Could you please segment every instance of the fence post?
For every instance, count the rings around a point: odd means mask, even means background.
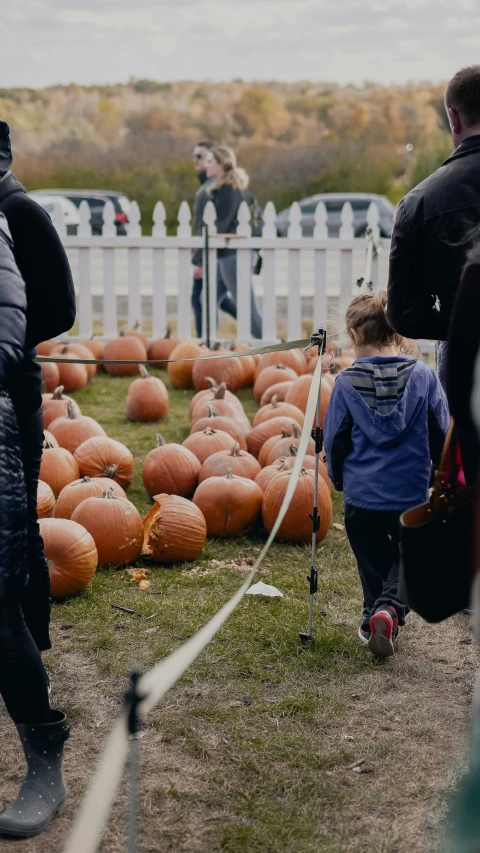
[[[161,248],[153,248],[152,253],[152,336],[154,338],[165,336],[167,330],[166,313],[165,270],[165,249]],[[160,201],[156,203],[153,213],[153,223],[152,236],[160,238],[166,237],[166,212],[163,203]]]
[[[117,309],[115,279],[115,248],[103,248],[103,263],[104,267],[103,272],[104,283],[103,290],[103,333],[105,337],[110,338],[116,337],[118,333],[117,326]],[[115,214],[113,203],[109,199],[105,204],[103,210],[103,222],[102,237],[116,237]]]
[[[263,338],[267,341],[275,341],[277,337],[276,281],[275,249],[262,249],[262,273],[263,289],[262,304],[263,326]],[[276,211],[273,202],[268,202],[264,211],[264,223],[262,237],[266,239],[273,239],[277,238],[276,220]]]
[[[339,301],[340,317],[340,324],[343,324],[343,319],[346,309],[352,298],[353,268],[353,251],[350,249],[340,249],[340,297]],[[346,202],[342,208],[341,215],[340,239],[352,239],[354,236],[353,221],[353,211],[350,202]]]
[[[301,287],[300,264],[300,249],[288,249],[288,286],[287,303],[288,309],[287,326],[287,335],[289,339],[297,339],[301,337]],[[302,232],[301,223],[302,215],[299,203],[295,202],[291,206],[289,215],[288,238],[298,239],[302,237]]]
[[[371,231],[375,247],[379,245],[380,238],[379,215],[378,205],[373,201],[369,206],[367,213],[367,226]],[[372,258],[371,277],[373,291],[378,289],[378,255],[376,250],[374,248]]]
[[[188,339],[191,335],[191,316],[190,299],[192,279],[191,256],[190,248],[178,248],[178,292],[177,315],[177,336],[181,339]],[[178,222],[177,237],[191,237],[191,232],[190,224],[191,216],[190,207],[186,201],[183,201],[180,207],[178,215]]]
[[[90,248],[83,247],[78,249],[79,259],[78,275],[79,285],[78,307],[79,325],[79,335],[83,338],[89,338],[93,333],[92,304],[90,263]],[[84,200],[80,203],[79,210],[79,222],[77,233],[78,237],[92,237],[90,205]]]
[[[326,250],[314,248],[314,277],[313,328],[326,328],[327,320],[327,259]],[[325,239],[328,237],[327,218],[327,212],[324,202],[319,202],[316,208],[314,216],[315,223],[313,235],[314,239]]]
[[[208,246],[205,238],[205,248],[203,254],[203,279],[202,302],[202,336],[206,341],[209,337],[216,340],[218,334],[217,325],[217,255],[216,250],[210,248],[210,239],[217,234],[216,219],[216,210],[212,201],[208,201],[204,208],[203,220],[205,227],[204,235],[206,239],[206,229],[208,229]]]
[[[242,240],[238,239],[233,242],[232,248],[237,248],[237,337],[242,341],[249,341],[251,337],[251,291],[253,274],[252,269],[252,256],[251,249],[242,247]],[[237,237],[251,237],[250,218],[250,210],[246,202],[242,201],[239,207],[237,215]]]

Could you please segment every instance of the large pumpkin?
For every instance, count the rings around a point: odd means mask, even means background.
[[[142,550],[143,540],[143,521],[135,506],[128,499],[115,496],[112,489],[106,489],[100,496],[88,498],[78,505],[72,515],[72,520],[82,525],[91,535],[95,542],[97,549],[99,566],[118,566],[127,565],[138,559]]]
[[[261,356],[255,372],[255,380],[265,368],[281,364],[295,371],[296,375],[303,375],[306,371],[306,361],[302,350],[298,349],[294,350],[284,350],[277,352],[267,353]]]
[[[293,469],[297,456],[298,450],[298,445],[292,442],[289,447],[289,452],[275,460],[270,467],[278,465],[282,463],[284,467],[288,466]],[[328,475],[328,470],[326,464],[320,456],[318,462],[319,470],[319,474],[325,482],[330,491],[332,485]],[[302,467],[308,470],[315,471],[316,463],[316,457],[312,454],[306,454],[302,461]],[[268,470],[265,468],[261,470]]]
[[[255,528],[259,522],[263,498],[263,493],[260,487],[251,479],[233,476],[230,469],[225,477],[212,477],[205,480],[199,485],[195,493],[193,500],[202,512],[205,518],[207,526],[207,535],[212,536],[242,536]]]
[[[84,590],[94,575],[98,564],[98,558],[95,543],[91,535],[81,525],[70,520],[50,518],[39,519],[40,531],[44,544],[44,548],[50,575],[51,596],[55,600],[63,599],[76,594]]]
[[[256,414],[253,423],[253,427],[274,417],[283,417],[293,419],[298,423],[303,426],[304,420],[304,413],[299,409],[291,404],[283,402],[279,402],[277,397],[275,395],[272,399],[271,403],[260,408]]]
[[[292,381],[297,380],[298,375],[293,369],[285,367],[281,362],[275,366],[267,367],[259,373],[255,381],[253,392],[254,398],[258,404],[260,403],[263,395],[267,389],[274,385],[288,381]]]
[[[132,481],[134,472],[134,459],[128,448],[121,443],[105,436],[89,438],[79,446],[75,452],[74,457],[78,464],[80,475],[92,477],[108,477],[115,480],[122,488],[127,488]]]
[[[288,471],[291,467],[287,458],[283,457],[278,459],[274,465],[270,465],[260,469],[259,473],[255,476],[255,481],[264,492],[266,491],[267,487],[271,481],[279,472]]]
[[[51,355],[52,357],[58,354],[62,357],[68,354],[83,359],[92,359],[93,357],[91,351],[80,342],[75,342],[62,345],[60,345],[52,350]],[[92,379],[95,374],[97,369],[95,364],[85,364],[84,367],[86,368],[88,379]],[[60,382],[63,382],[61,366],[60,364]]]
[[[128,420],[143,422],[156,421],[162,419],[167,415],[169,407],[169,399],[168,392],[163,382],[157,377],[151,376],[143,365],[139,366],[140,377],[132,382],[128,390],[126,401],[126,412]]]
[[[291,448],[294,447],[298,448],[300,443],[301,431],[296,425],[293,425],[293,437],[285,437],[279,438],[277,442],[270,447],[268,455],[265,462],[266,465],[274,464],[277,459],[283,456],[287,456],[291,452]],[[309,438],[307,446],[307,454],[312,455],[315,453],[315,443],[313,439]]]
[[[169,565],[180,562],[194,560],[199,556],[205,544],[207,531],[205,519],[201,511],[190,501],[176,495],[161,494],[154,497],[155,503],[145,517],[144,522],[144,541],[142,555],[148,559],[163,565]]]
[[[80,408],[76,402],[71,398],[64,394],[64,386],[58,386],[52,394],[43,394],[42,399],[42,410],[44,425],[46,429],[51,422],[57,418],[67,415],[67,407],[69,402],[71,402],[76,413],[79,415],[81,414]]]
[[[36,348],[38,355],[49,356],[52,350],[56,347],[61,343],[58,339],[51,339],[44,341],[37,344]]]
[[[280,439],[289,437],[292,441],[294,437],[293,426],[288,427],[282,427],[282,431],[281,436],[275,435],[268,439],[262,446],[258,456],[258,461],[262,468],[266,466],[270,452]]]
[[[94,436],[105,436],[106,434],[102,427],[92,418],[79,414],[71,402],[67,402],[67,414],[52,421],[49,426],[49,430],[58,442],[59,446],[65,448],[74,454],[76,449],[85,441]]]
[[[313,471],[306,471],[302,469],[291,503],[276,535],[276,539],[289,541],[295,543],[310,543],[312,538],[312,522],[310,516],[313,506],[315,479]],[[263,521],[267,533],[271,532],[277,517],[290,481],[292,470],[279,472],[270,482],[264,492],[262,513]],[[317,542],[321,541],[327,534],[332,520],[332,502],[329,490],[323,479],[319,477],[317,496],[320,527],[317,533]]]
[[[249,452],[257,458],[258,458],[260,451],[267,440],[276,435],[280,438],[283,429],[291,430],[294,424],[301,430],[301,425],[293,419],[284,417],[275,417],[259,424],[253,428],[247,438],[247,444]]]
[[[147,352],[143,343],[137,337],[120,332],[119,336],[106,344],[104,350],[104,358],[108,360],[118,360],[145,361],[147,358]],[[110,364],[104,365],[106,371],[113,376],[135,376],[138,372],[138,363],[120,365]]]
[[[172,352],[179,343],[179,340],[171,337],[171,329],[168,327],[165,337],[153,340],[148,347],[148,358],[156,368],[167,369],[167,362]]]
[[[206,377],[206,381],[208,385],[208,389],[197,392],[190,401],[188,414],[191,421],[193,421],[199,416],[195,413],[201,402],[212,403],[215,405],[216,400],[220,398],[226,400],[234,406],[239,412],[244,413],[243,405],[238,398],[227,389],[224,383],[217,384],[211,377]],[[220,395],[216,395],[219,389],[221,389]]]
[[[220,355],[204,361],[201,360],[194,362],[192,373],[192,380],[196,391],[208,389],[207,377],[212,378],[218,382],[224,382],[229,390],[233,392],[237,391],[243,386],[244,380],[244,373],[239,358],[235,357],[222,358]]]
[[[173,443],[168,445],[160,435],[156,435],[157,446],[147,454],[144,460],[142,470],[142,478],[146,490],[151,497],[162,492],[168,494],[175,494],[187,498],[193,494],[197,485],[201,463],[193,453],[184,446]]]
[[[86,365],[74,362],[79,357],[70,351],[65,347],[52,353],[51,357],[57,356],[68,361],[64,363],[57,363],[59,374],[59,380],[61,385],[68,392],[73,392],[81,390],[87,385],[88,379],[88,373]]]
[[[192,411],[192,424],[201,418],[208,417],[210,404],[214,406],[219,415],[231,418],[237,422],[241,428],[244,435],[248,435],[251,429],[251,426],[240,402],[240,401],[233,402],[230,397],[226,397],[226,387],[223,382],[216,390],[212,398],[206,397],[198,400]],[[208,394],[210,392],[200,392]]]
[[[143,345],[146,352],[148,349],[148,341],[146,337],[141,330],[141,323],[137,320],[134,325],[133,328],[125,330],[125,336],[131,336],[136,337]]]
[[[255,374],[257,363],[254,356],[246,354],[250,348],[248,345],[237,344],[236,341],[232,341],[230,349],[232,351],[245,353],[239,358],[243,373],[243,382],[242,387],[249,387],[253,386],[255,378]]]
[[[43,388],[45,393],[52,393],[60,385],[60,374],[58,366],[55,362],[41,362],[40,367],[41,371]]]
[[[39,479],[37,490],[37,510],[38,518],[45,518],[54,516],[55,502],[55,496],[50,486],[46,483],[40,480]]]
[[[96,478],[83,477],[72,482],[65,486],[60,493],[53,513],[56,518],[71,518],[74,511],[81,502],[91,497],[97,497],[102,494],[107,489],[111,488],[115,496],[126,498],[125,492],[116,482],[109,478],[100,477]]]
[[[222,450],[230,449],[232,441],[232,437],[227,433],[221,430],[215,430],[210,427],[200,432],[192,434],[183,442],[183,446],[190,450],[199,460],[202,464],[212,454]]]
[[[194,362],[181,359],[187,359],[198,358],[207,352],[206,349],[201,347],[193,341],[180,342],[172,351],[170,355],[171,362],[167,365],[168,375],[172,386],[177,389],[189,389],[194,387],[193,384],[192,375]]]
[[[238,442],[235,442],[229,451],[220,451],[208,457],[202,465],[200,471],[198,479],[200,484],[204,480],[210,477],[224,477],[230,469],[232,474],[239,477],[244,477],[254,480],[261,469],[257,460],[251,454],[240,449]]]
[[[60,446],[57,440],[53,435],[52,433],[45,429],[44,430],[44,441],[46,441],[53,447],[58,447]]]
[[[48,484],[56,497],[66,485],[79,477],[79,470],[77,462],[70,452],[64,448],[51,446],[50,442],[44,440],[44,446],[40,468],[39,479]]]
[[[295,380],[285,397],[285,401],[296,406],[304,412],[306,411],[306,407],[313,377],[311,374],[306,374]],[[332,391],[330,384],[322,376],[321,383],[321,426],[323,426],[324,416],[329,403]]]
[[[209,404],[207,417],[200,418],[194,422],[191,428],[191,434],[202,431],[211,427],[216,430],[221,430],[231,435],[234,440],[238,442],[242,450],[247,450],[247,444],[245,438],[244,433],[236,420],[231,417],[221,416],[214,406]]]
[[[103,342],[93,336],[89,339],[79,341],[82,345],[88,349],[94,359],[100,360],[104,358],[104,352],[105,346]]]
[[[263,407],[271,402],[274,396],[278,402],[283,402],[289,389],[293,384],[294,379],[289,381],[277,383],[269,387],[262,396],[260,402],[261,407]]]

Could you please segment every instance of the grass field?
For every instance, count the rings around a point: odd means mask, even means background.
[[[284,592],[282,600],[247,597],[195,664],[145,722],[140,748],[142,757],[141,850],[210,853],[417,853],[440,850],[445,797],[462,768],[473,679],[477,658],[467,620],[463,615],[435,628],[412,616],[403,632],[396,657],[388,662],[374,660],[355,638],[361,606],[359,581],[344,531],[333,528],[318,549],[320,579],[315,614],[315,642],[303,648],[297,635],[307,625],[309,548],[275,544],[264,563],[261,578]],[[71,798],[67,810],[41,838],[15,843],[18,853],[60,853],[104,740],[118,714],[129,671],[134,665],[146,670],[188,638],[237,590],[263,541],[263,536],[231,541],[210,540],[196,563],[150,570],[153,594],[140,592],[120,570],[99,571],[85,594],[53,607],[53,650],[45,656],[53,683],[53,704],[69,713],[73,733],[66,751],[66,774]],[[128,381],[100,375],[76,397],[84,413],[97,418],[110,436],[127,444],[135,455],[135,479],[127,494],[143,514],[150,504],[141,481],[141,462],[160,431],[167,440],[182,441],[188,433],[188,392],[171,392],[171,412],[161,424],[128,424],[123,410]],[[14,795],[24,768],[10,721],[3,711],[0,717],[2,743],[0,797],[3,804]],[[105,853],[125,851],[125,789],[121,786],[102,848]],[[256,411],[250,390],[239,394],[249,415]],[[335,495],[335,522],[342,522],[342,501]],[[133,616],[112,608],[112,603],[135,611]],[[4,839],[0,851],[12,849]]]

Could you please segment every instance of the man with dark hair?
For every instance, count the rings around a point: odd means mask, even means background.
[[[205,169],[205,159],[208,153],[213,148],[213,143],[206,141],[198,141],[194,148],[193,155],[194,167],[201,186],[197,191],[193,208],[194,235],[201,236],[203,232],[203,218],[204,210],[209,198],[206,191],[209,185]],[[194,266],[194,277],[191,300],[195,321],[197,337],[202,338],[203,318],[202,298],[203,294],[203,252],[200,248],[193,253],[192,262]],[[229,295],[225,285],[217,273],[217,305],[232,316],[236,318],[236,305]]]
[[[454,298],[471,241],[471,235],[480,222],[480,65],[467,67],[459,71],[448,84],[445,94],[445,107],[449,118],[455,150],[439,169],[407,194],[398,206],[392,238],[388,287],[388,319],[394,330],[407,337],[433,339],[437,341],[437,365],[441,381],[445,384],[446,343]]]

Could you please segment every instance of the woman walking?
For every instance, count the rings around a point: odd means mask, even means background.
[[[208,153],[205,160],[205,168],[207,177],[211,182],[206,191],[213,202],[217,213],[217,233],[222,234],[236,234],[238,209],[243,200],[252,205],[254,201],[248,190],[249,178],[246,172],[238,167],[235,153],[228,146],[215,146]],[[237,249],[219,249],[218,254],[218,272],[232,298],[233,303],[237,306]],[[250,279],[251,333],[256,338],[262,338],[262,319],[257,306],[253,288],[253,268],[258,254],[253,251]]]
[[[22,446],[18,422],[10,391],[15,387],[22,370],[26,353],[27,309],[26,287],[14,259],[10,235],[5,217],[0,213],[0,394],[0,690],[8,712],[16,726],[28,766],[27,775],[16,800],[0,816],[0,834],[19,837],[38,835],[64,806],[66,794],[62,774],[63,744],[69,733],[64,713],[50,709],[47,676],[40,653],[25,622],[22,605],[29,578],[28,547],[29,512],[27,490],[22,461]]]

